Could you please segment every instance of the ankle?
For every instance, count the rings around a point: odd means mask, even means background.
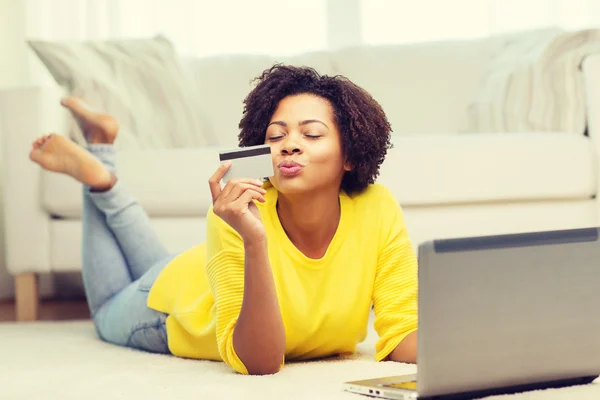
[[[109,179],[105,182],[107,183],[102,183],[91,186],[90,187],[90,192],[104,192],[108,191],[113,188],[117,181],[117,177],[112,173],[109,173]]]
[[[88,144],[93,145],[113,145],[114,141],[115,138],[111,136],[104,133],[101,133],[97,134],[87,134],[86,137]]]

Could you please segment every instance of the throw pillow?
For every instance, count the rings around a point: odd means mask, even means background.
[[[471,133],[484,132],[529,132],[533,131],[564,132],[583,134],[586,128],[586,108],[585,89],[580,67],[586,56],[600,51],[600,30],[585,30],[574,32],[565,32],[555,29],[548,29],[513,35],[500,46],[498,53],[491,62],[483,81],[467,110],[467,122],[463,132]]]
[[[212,144],[199,111],[197,96],[191,88],[190,80],[182,66],[171,42],[162,35],[149,39],[73,42],[55,42],[32,40],[28,43],[59,85],[70,94],[81,97],[94,108],[114,116],[120,121],[120,132],[116,144],[120,148],[150,149],[206,146]],[[83,137],[77,124],[72,124],[74,131],[69,134],[72,138],[80,143]]]

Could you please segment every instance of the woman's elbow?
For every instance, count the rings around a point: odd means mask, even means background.
[[[389,360],[399,362],[417,364],[417,342],[418,334],[416,330],[405,337],[396,347],[389,356]]]
[[[261,347],[251,344],[244,343],[237,346],[235,350],[238,357],[243,364],[248,375],[273,375],[280,371],[283,365],[283,361],[285,356],[285,349],[284,345],[278,346],[273,345],[268,348],[263,350]]]
[[[257,364],[258,365],[248,366],[247,369],[249,375],[272,375],[276,374],[281,370],[282,364],[279,360],[277,363],[273,362],[265,362]]]

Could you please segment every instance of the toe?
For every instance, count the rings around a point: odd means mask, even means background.
[[[67,108],[71,108],[72,107],[73,99],[72,97],[64,97],[66,98],[62,98],[60,102],[61,105]]]
[[[40,146],[42,145],[50,139],[53,135],[54,134],[48,134],[39,139],[40,141]]]
[[[46,139],[46,136],[48,135],[44,135],[39,137],[32,143],[32,147],[37,148],[38,148],[43,144]]]
[[[79,98],[74,96],[68,96],[70,97],[65,97],[61,99],[61,105],[62,105],[69,108],[76,107],[78,103]]]
[[[31,150],[29,154],[29,159],[32,161],[37,162],[39,158],[39,154],[40,152],[39,148],[35,148]]]
[[[79,116],[85,113],[86,109],[84,105],[82,100],[76,97],[66,97],[61,100],[61,105],[68,109],[72,112]]]

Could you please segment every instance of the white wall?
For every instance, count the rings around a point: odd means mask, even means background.
[[[19,86],[27,83],[28,74],[27,63],[27,58],[28,50],[24,43],[25,35],[25,17],[26,11],[25,2],[21,0],[0,0],[0,89],[11,87]]]
[[[0,89],[14,87],[23,85],[27,83],[28,76],[27,61],[27,49],[24,44],[25,32],[25,6],[23,0],[0,0]],[[4,252],[4,230],[0,229],[0,299],[12,298],[14,293],[12,277],[6,272]],[[3,212],[0,212],[0,226],[3,227]],[[2,168],[2,164],[0,159],[0,173]],[[0,202],[0,211],[1,211],[2,204]],[[0,131],[0,136],[4,133]],[[2,190],[0,181],[0,191]]]

